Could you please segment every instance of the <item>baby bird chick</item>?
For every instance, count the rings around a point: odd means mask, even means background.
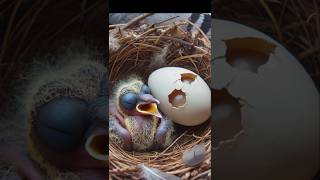
[[[149,87],[143,83],[141,79],[137,77],[131,77],[126,81],[119,82],[114,91],[113,96],[109,101],[109,137],[111,141],[126,150],[135,150],[140,151],[154,149],[161,149],[167,147],[172,142],[174,129],[172,121],[163,116],[159,111],[157,105],[161,103],[151,95],[151,91]]]

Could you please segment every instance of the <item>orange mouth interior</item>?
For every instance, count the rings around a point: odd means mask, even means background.
[[[141,114],[152,115],[159,117],[161,117],[161,116],[158,110],[157,105],[156,103],[147,103],[149,104],[145,103],[146,104],[142,103],[140,104],[138,104],[136,108],[138,112],[143,113]]]

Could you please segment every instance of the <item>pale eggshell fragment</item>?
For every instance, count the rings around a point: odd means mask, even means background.
[[[211,115],[211,92],[209,87],[203,79],[198,75],[190,70],[178,67],[164,67],[166,68],[161,68],[155,71],[149,76],[148,81],[148,85],[151,89],[152,95],[160,101],[159,109],[170,119],[176,123],[187,126],[193,126],[198,125],[208,120]]]
[[[212,86],[220,90],[224,84],[229,93],[236,98],[244,100],[249,104],[243,104],[241,111],[242,115],[241,120],[244,133],[238,136],[235,140],[230,143],[226,143],[218,148],[214,148],[213,153],[215,157],[215,175],[216,179],[226,180],[230,179],[263,180],[276,179],[274,180],[288,179],[293,180],[308,179],[312,179],[319,168],[319,98],[319,94],[312,81],[299,62],[282,46],[271,38],[260,32],[251,28],[229,21],[213,19],[214,32],[214,55],[223,56],[227,52],[225,44],[226,40],[238,38],[259,38],[275,45],[275,49],[270,55],[268,60],[265,64],[258,67],[257,72],[253,72],[235,68],[235,66],[231,71],[229,66],[222,66],[222,61],[226,61],[226,57],[213,62],[213,67],[219,69],[219,66],[229,70],[227,71],[221,70],[216,72],[213,83],[218,82],[218,85]],[[258,49],[257,44],[252,44],[249,48]]]
[[[227,86],[232,80],[235,76],[236,75],[236,71],[227,63],[226,63],[224,59],[217,59],[214,61],[214,65],[212,65],[212,77],[214,84],[212,84],[212,87],[215,89],[221,89]]]

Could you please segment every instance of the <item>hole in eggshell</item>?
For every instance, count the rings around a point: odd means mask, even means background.
[[[196,78],[197,76],[195,74],[191,73],[185,73],[181,74],[181,80],[183,83],[187,83],[191,84]]]
[[[181,90],[174,89],[176,90],[173,91],[168,95],[169,101],[173,107],[179,108],[184,106],[186,103],[186,94]]]
[[[241,113],[241,106],[239,102],[236,98],[229,94],[229,92],[225,89],[221,89],[223,90],[213,90],[213,94],[214,94],[213,98],[212,111],[213,122],[214,132],[215,141],[213,141],[213,146],[215,147],[219,146],[220,142],[231,140],[243,130],[242,124]]]
[[[277,46],[263,39],[251,37],[248,37],[244,38],[237,38],[226,40],[225,41],[227,47],[226,56],[226,61],[232,66],[238,69],[257,73],[259,67],[262,65],[266,64],[269,59],[270,54],[275,52],[274,51],[276,47]]]

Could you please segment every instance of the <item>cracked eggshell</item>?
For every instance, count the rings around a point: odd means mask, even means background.
[[[214,53],[215,57],[212,66],[213,70],[213,87],[215,91],[223,91],[236,99],[246,101],[238,108],[241,112],[238,118],[229,114],[220,107],[216,109],[213,101],[213,125],[215,129],[213,136],[217,142],[219,138],[217,132],[221,132],[224,138],[228,136],[229,127],[234,127],[233,122],[240,120],[242,128],[227,139],[222,140],[213,148],[215,156],[215,173],[216,179],[227,180],[231,179],[266,180],[272,179],[277,180],[288,179],[293,180],[312,179],[319,168],[319,94],[313,82],[299,62],[281,45],[264,34],[246,26],[228,21],[213,19],[214,35]],[[242,59],[242,65],[236,64],[230,64],[230,59],[226,54],[233,50],[226,44],[234,40],[238,41],[235,49],[244,48],[259,52],[268,51],[267,61],[258,65],[253,70],[244,66],[246,59]],[[227,120],[226,116],[232,117],[232,121],[224,124],[218,128],[219,123]],[[225,116],[218,120],[215,112],[221,113],[222,109]],[[263,42],[274,47],[272,51],[263,47]],[[254,38],[256,43],[246,44],[245,41]],[[221,104],[226,103],[222,97]]]
[[[211,93],[210,89],[204,80],[198,75],[190,70],[178,67],[164,67],[152,72],[148,79],[148,85],[151,89],[152,95],[160,101],[159,109],[170,119],[174,122],[182,125],[189,126],[193,126],[198,125],[208,120],[211,114]]]

